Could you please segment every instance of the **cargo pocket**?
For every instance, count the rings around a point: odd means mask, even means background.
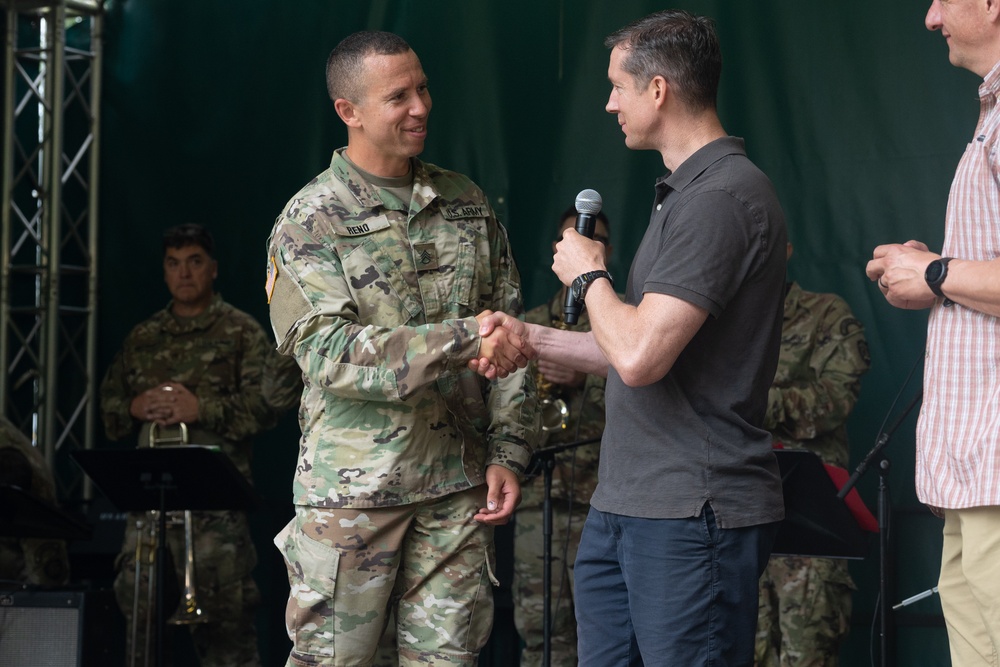
[[[335,617],[335,595],[340,556],[339,552],[307,537],[298,528],[294,519],[276,538],[283,553],[289,575],[290,595],[286,611],[286,625],[293,641],[292,660],[300,656],[312,656],[330,658],[334,657]],[[310,658],[299,658],[308,664]]]

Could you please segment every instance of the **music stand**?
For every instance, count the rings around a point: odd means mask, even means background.
[[[856,559],[863,559],[868,552],[867,538],[845,502],[839,498],[837,489],[818,456],[809,450],[775,449],[782,481],[786,518],[780,523],[772,550],[772,555]]]
[[[166,578],[165,566],[168,550],[166,539],[166,512],[181,510],[252,510],[260,504],[254,490],[228,457],[216,446],[189,444],[124,450],[84,450],[75,452],[71,455],[95,484],[120,511],[158,511],[156,566],[154,586],[155,594],[156,642],[155,666],[163,665],[164,605],[162,584]]]
[[[544,667],[549,667],[551,659],[551,603],[552,539],[553,534],[551,489],[556,455],[563,451],[602,441],[600,437],[596,437],[579,441],[551,446],[535,450],[532,457],[537,461],[543,472],[544,487],[543,506],[543,655],[542,662]],[[533,466],[529,462],[529,469]]]
[[[32,495],[16,485],[0,485],[0,537],[76,540],[87,540],[91,538],[92,529],[56,506]]]

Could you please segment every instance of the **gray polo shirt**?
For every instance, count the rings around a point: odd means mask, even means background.
[[[746,157],[743,140],[729,136],[709,143],[656,183],[656,196],[649,225],[633,261],[626,289],[626,303],[637,305],[647,292],[671,295],[707,309],[710,315],[664,378],[646,387],[627,387],[612,367],[609,371],[606,394],[607,426],[603,436],[598,484],[591,505],[604,512],[644,518],[682,518],[698,516],[705,503],[710,503],[721,528],[736,528],[783,519],[781,484],[769,434],[762,427],[768,392],[778,360],[784,290],[786,235],[783,213],[770,180]]]

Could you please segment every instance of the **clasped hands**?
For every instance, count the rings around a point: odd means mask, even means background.
[[[143,392],[134,398],[130,405],[130,414],[138,420],[152,422],[162,426],[180,423],[194,423],[198,421],[198,398],[182,384],[175,382],[166,382]]]
[[[876,247],[873,253],[873,259],[867,263],[866,274],[869,279],[876,282],[889,303],[894,306],[906,309],[921,309],[930,307],[935,302],[936,297],[928,286],[924,277],[927,266],[941,256],[929,251],[925,243],[911,240],[903,244],[887,244]]]
[[[518,319],[504,313],[485,311],[476,318],[480,325],[481,346],[479,358],[469,362],[469,368],[489,379],[504,378],[517,368],[524,368],[528,362],[538,358],[538,353],[529,338],[530,328]],[[564,230],[562,240],[556,244],[556,251],[553,258],[553,271],[564,285],[568,285],[578,276],[587,271],[605,269],[605,245],[583,236],[571,228]],[[556,369],[554,365],[546,368],[550,372],[565,376],[568,369]],[[579,382],[580,378],[561,377],[565,383]]]
[[[526,367],[529,361],[536,359],[538,354],[528,341],[528,333],[526,325],[516,318],[505,313],[486,310],[479,314],[476,319],[480,326],[481,343],[478,357],[468,363],[469,368],[491,380],[498,378],[505,378],[517,369]]]

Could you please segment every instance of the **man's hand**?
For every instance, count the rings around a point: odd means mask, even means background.
[[[176,424],[182,422],[190,424],[198,421],[198,398],[182,384],[174,382],[167,382],[146,391],[133,399],[130,406],[130,412],[133,417],[142,421],[154,422],[161,426]]]
[[[895,307],[906,309],[919,309],[928,308],[934,304],[936,297],[927,285],[924,277],[927,265],[941,256],[930,252],[924,243],[912,240],[902,244],[890,244],[877,246],[873,253],[873,259],[867,264],[866,273],[870,280],[875,281],[888,302]]]
[[[503,525],[508,523],[521,499],[520,485],[516,474],[512,471],[499,465],[491,465],[486,468],[487,496],[487,508],[481,508],[473,518],[477,521],[489,525]]]
[[[469,362],[469,367],[490,379],[504,378],[517,369],[526,367],[529,360],[538,356],[527,342],[526,327],[518,319],[508,315],[487,310],[476,317],[480,325],[479,333],[481,337],[479,358]]]
[[[569,286],[579,276],[589,271],[606,270],[606,249],[603,243],[589,239],[571,228],[564,230],[562,240],[556,244],[552,268],[563,284]]]

